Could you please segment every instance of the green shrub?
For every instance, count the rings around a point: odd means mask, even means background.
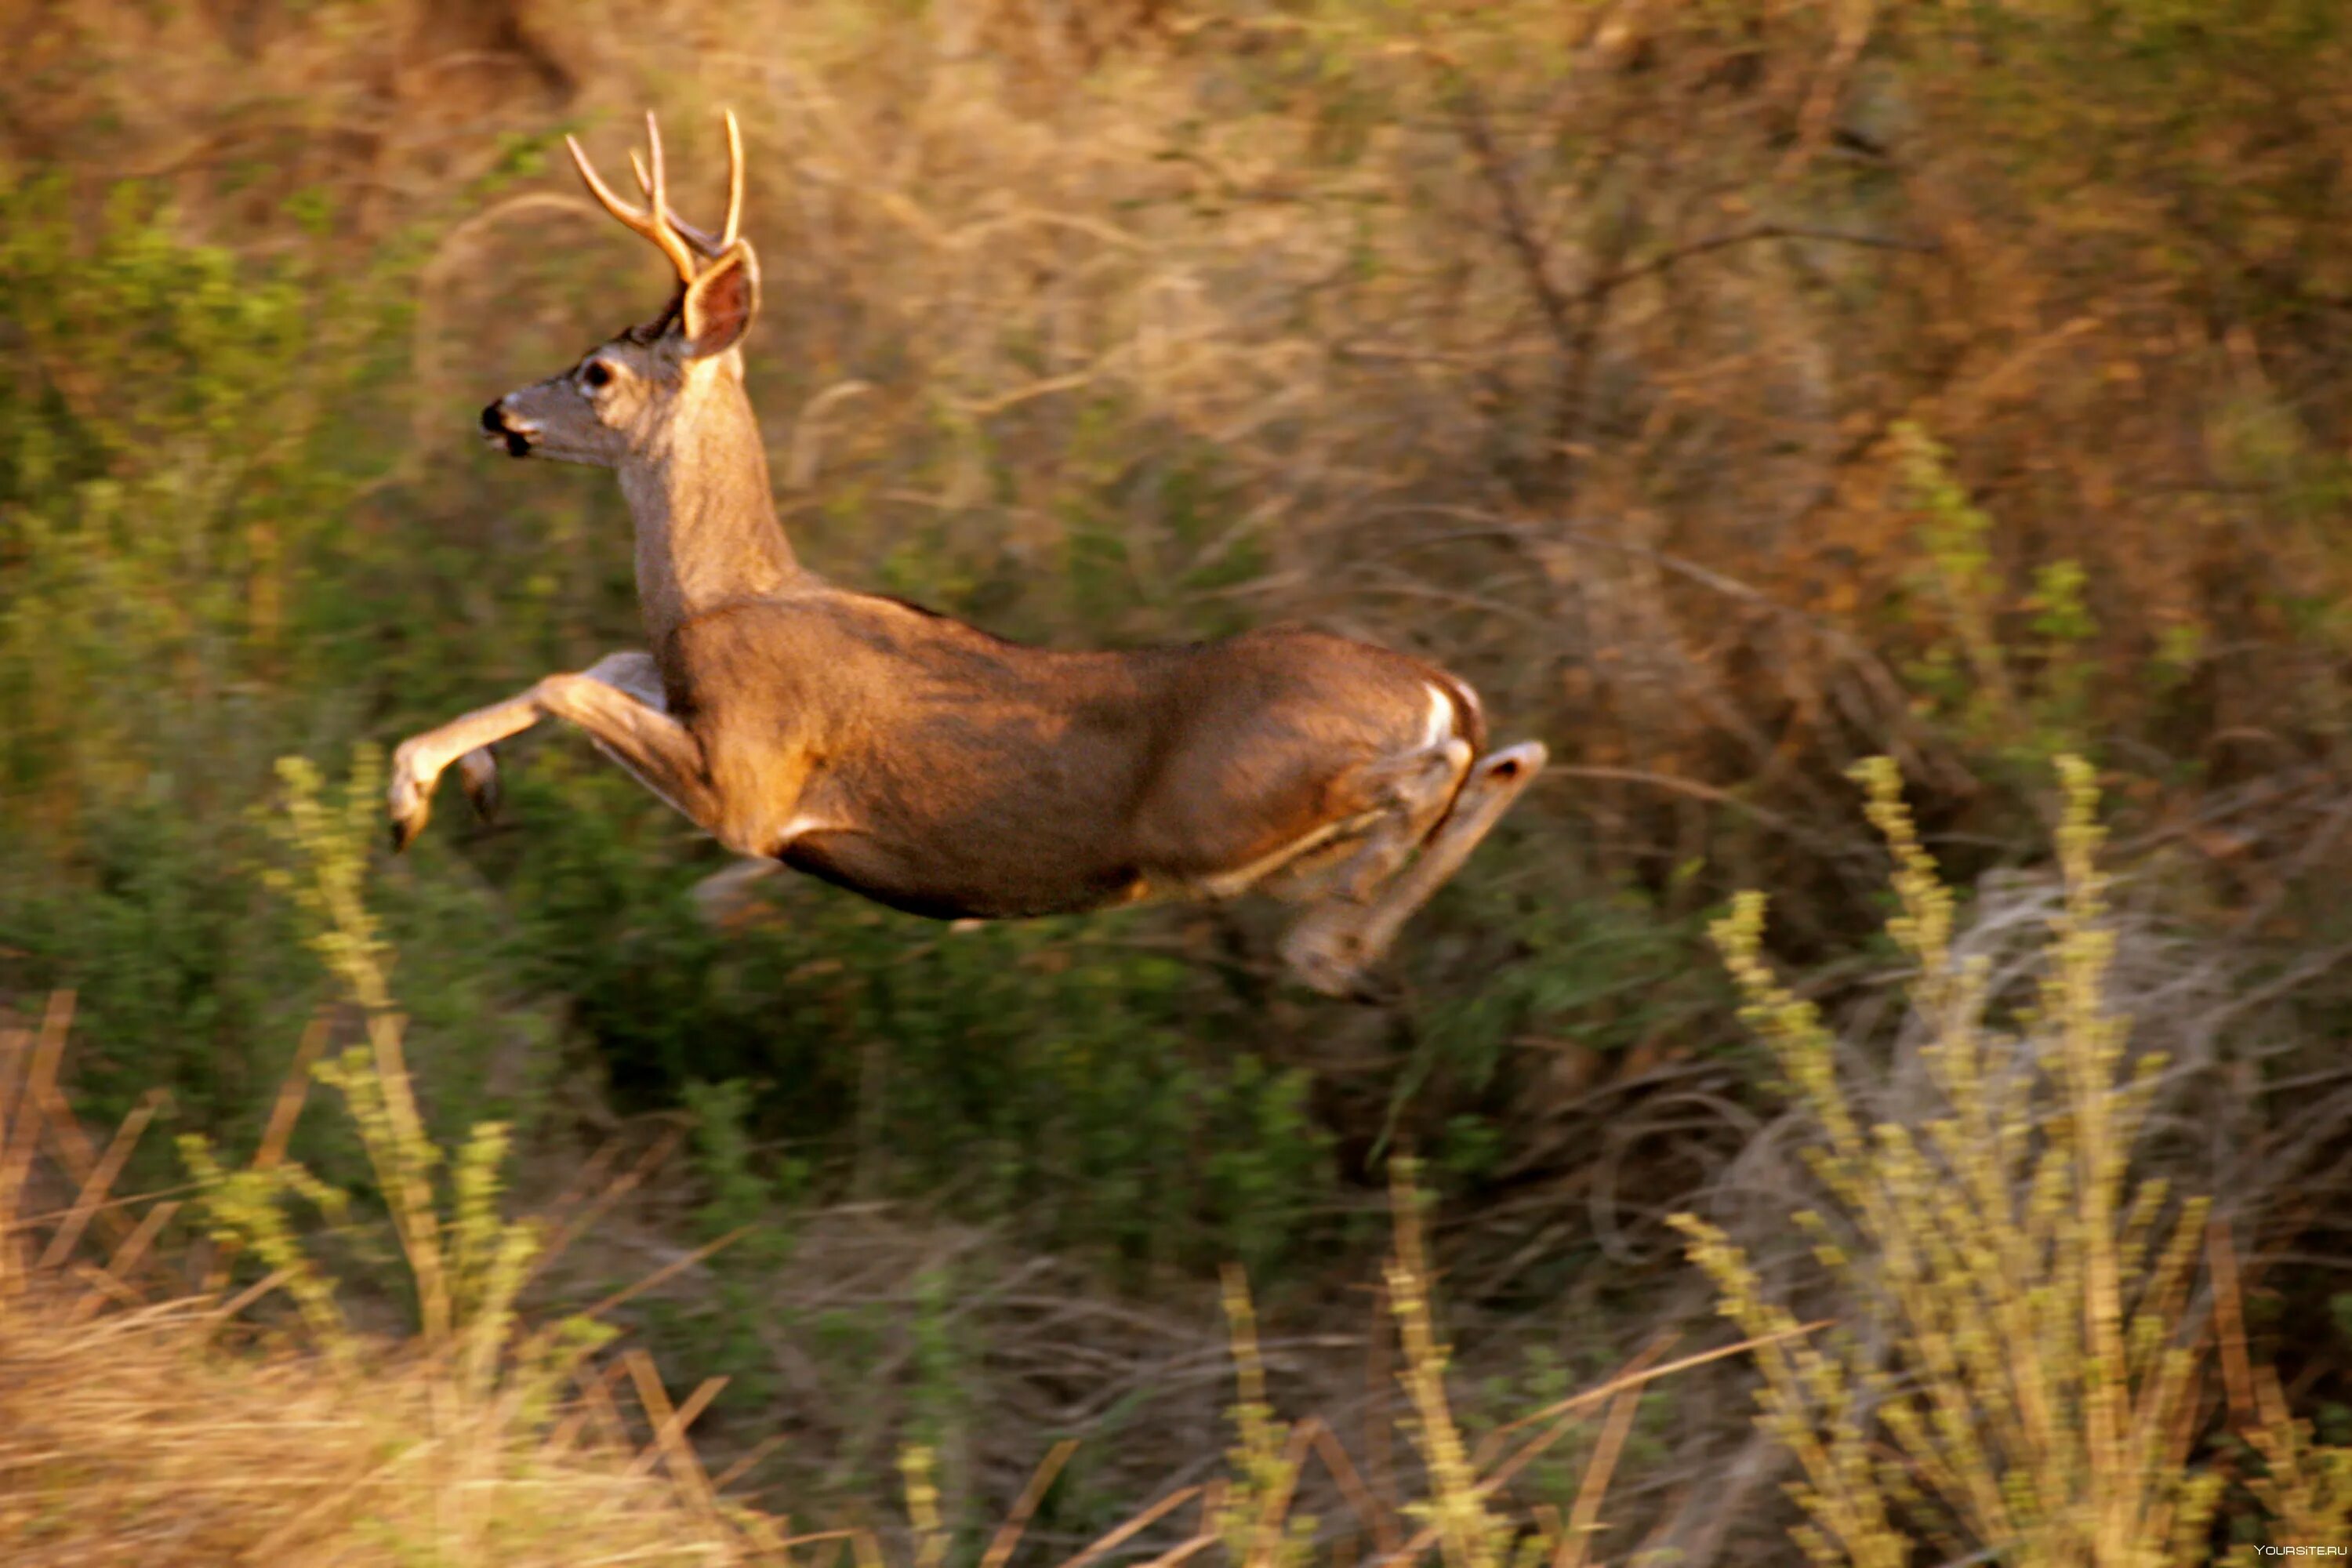
[[[2189,1297],[2209,1204],[2135,1170],[2134,1155],[2163,1063],[2152,1053],[2131,1059],[2105,984],[2111,953],[2092,770],[2061,758],[2067,808],[2057,839],[2066,900],[2053,921],[2037,999],[2009,1025],[1990,1018],[1990,961],[1952,954],[1954,900],[1916,835],[1893,763],[1882,758],[1857,771],[1895,862],[1890,935],[1912,967],[1910,1009],[1927,1037],[1919,1055],[1948,1110],[1923,1125],[1862,1124],[1848,1094],[1837,1041],[1815,1008],[1776,978],[1762,957],[1763,897],[1747,894],[1716,928],[1717,941],[1789,1089],[1820,1133],[1808,1162],[1832,1208],[1798,1214],[1841,1320],[1829,1346],[1787,1339],[1759,1350],[1761,1426],[1798,1461],[1799,1541],[1811,1562],[1900,1567],[1923,1541],[1939,1556],[2125,1568],[2205,1562],[2223,1473],[2191,1464],[2206,1358]],[[2329,1487],[2344,1456],[2315,1449],[2280,1409],[2259,1424],[2287,1539],[2323,1538],[2352,1518],[2352,1496]],[[1725,1231],[1688,1215],[1677,1219],[1728,1317],[1751,1337],[1788,1332],[1797,1321]]]

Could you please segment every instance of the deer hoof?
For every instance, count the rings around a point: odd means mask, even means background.
[[[424,817],[420,816],[407,818],[394,817],[390,826],[390,844],[393,854],[396,856],[404,852],[420,832],[424,825]]]
[[[394,755],[387,792],[387,808],[391,826],[390,836],[393,853],[399,854],[414,842],[429,820],[433,778],[422,776],[409,745],[404,744]]]
[[[502,798],[500,773],[491,748],[483,747],[464,753],[458,764],[465,792],[478,816],[485,823],[495,822]]]
[[[1286,937],[1279,951],[1284,963],[1302,983],[1324,996],[1343,1000],[1369,1000],[1360,937],[1341,921],[1308,916]]]

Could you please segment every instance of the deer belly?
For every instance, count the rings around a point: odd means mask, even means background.
[[[819,829],[797,835],[776,854],[784,865],[902,912],[940,920],[1020,918],[1083,911],[1126,900],[1138,879],[1130,869],[1074,875],[1036,866],[995,866],[964,858],[923,853],[864,831]]]

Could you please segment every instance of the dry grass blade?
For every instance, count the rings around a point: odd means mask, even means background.
[[[1599,1511],[1640,1403],[1640,1390],[1631,1388],[1616,1397],[1584,1475],[1559,1550],[1554,1558],[1556,1568],[1584,1568],[1598,1525]]]
[[[1283,1528],[1307,1455],[1323,1425],[1318,1418],[1308,1417],[1294,1425],[1281,1459],[1278,1483],[1269,1490],[1260,1509],[1244,1568],[1271,1568],[1283,1544]]]
[[[285,1284],[293,1272],[289,1269],[278,1269],[266,1275],[224,1303],[215,1310],[216,1321],[224,1322],[233,1320],[253,1303]]]
[[[629,1372],[625,1363],[617,1360],[601,1368],[584,1365],[575,1369],[573,1376],[583,1394],[581,1405],[552,1431],[549,1443],[559,1450],[572,1446],[580,1431],[593,1424],[604,1442],[614,1447],[633,1448],[625,1419],[612,1394],[613,1386]]]
[[[67,1032],[74,1009],[74,993],[62,990],[51,994],[43,1025],[33,1041],[20,1089],[15,1093],[14,1115],[0,1120],[0,1221],[11,1218],[18,1212],[46,1120],[46,1107],[51,1098]],[[0,1298],[22,1282],[17,1277],[21,1266],[15,1247],[0,1247]],[[0,1107],[5,1107],[6,1085],[0,1083]],[[11,1057],[23,1054],[21,1034]]]
[[[313,1014],[302,1031],[291,1063],[280,1083],[250,1170],[263,1172],[276,1169],[283,1159],[308,1094],[316,1064],[331,1034],[330,1015],[323,1007]],[[219,1240],[205,1269],[201,1289],[209,1294],[224,1289],[241,1247],[234,1237]]]
[[[0,1027],[0,1152],[4,1152],[8,1143],[8,1130],[13,1119],[13,1106],[18,1096],[17,1073],[26,1058],[26,1044],[32,1037],[30,1031],[16,1026]]]
[[[1120,1545],[1203,1491],[1203,1487],[1193,1485],[1171,1493],[1100,1537],[1062,1564],[1062,1568],[1082,1568]]]
[[[142,1300],[128,1283],[128,1276],[144,1259],[154,1240],[182,1205],[177,1201],[166,1201],[152,1207],[131,1235],[115,1249],[106,1268],[92,1279],[93,1289],[77,1304],[73,1313],[77,1320],[97,1313],[106,1298],[126,1302]]]
[[[104,1269],[79,1260],[68,1263],[65,1274],[87,1286],[86,1293],[79,1300],[72,1316],[76,1323],[84,1321],[95,1313],[107,1299],[128,1310],[134,1310],[147,1304],[144,1297]]]
[[[1683,1357],[1643,1370],[1622,1373],[1602,1384],[1509,1422],[1496,1431],[1507,1432],[1589,1408],[1614,1398],[1619,1394],[1679,1373],[1742,1354],[1758,1348],[1815,1333],[1834,1325],[1834,1320],[1821,1319]]]
[[[2207,1249],[2213,1287],[2214,1328],[2219,1343],[2221,1370],[2231,1421],[2242,1428],[2258,1419],[2254,1381],[2244,1328],[2242,1296],[2235,1255],[2225,1226],[2216,1220],[2208,1226]]]
[[[272,1169],[281,1161],[308,1096],[312,1079],[311,1068],[322,1051],[330,1034],[330,1019],[322,1009],[304,1027],[293,1058],[280,1085],[251,1167],[258,1172]]]
[[[713,1255],[759,1228],[758,1224],[746,1224],[664,1265],[641,1279],[604,1298],[579,1315],[594,1320],[706,1260]]]
[[[1395,1547],[1393,1517],[1374,1499],[1349,1454],[1328,1426],[1318,1420],[1314,1423],[1314,1448],[1358,1518],[1374,1532],[1376,1552],[1385,1552]]]
[[[112,1197],[91,1206],[94,1211],[119,1215],[124,1208],[163,1199],[182,1197],[200,1190],[203,1183],[190,1182]],[[61,1223],[77,1212],[78,1205],[18,1217],[0,1225],[0,1236]]]
[[[161,1091],[150,1091],[121,1122],[106,1151],[88,1174],[73,1208],[68,1212],[36,1266],[37,1270],[55,1268],[72,1253],[90,1220],[104,1205],[107,1194],[161,1103]]]
[[[1013,1552],[1029,1521],[1055,1479],[1078,1447],[1077,1439],[1066,1439],[1056,1444],[1031,1476],[1008,1519],[999,1530],[981,1559],[981,1568],[1002,1568]]]
[[[681,1407],[673,1408],[651,1356],[634,1347],[622,1357],[653,1426],[653,1436],[628,1471],[631,1475],[646,1473],[659,1458],[667,1458],[673,1485],[707,1517],[716,1507],[709,1479],[685,1435],[688,1427],[729,1381],[722,1377],[706,1380]]]
[[[772,1434],[761,1439],[710,1479],[714,1494],[723,1496],[730,1486],[750,1473],[761,1462],[785,1445],[789,1439],[782,1435]]]
[[[1194,1537],[1157,1557],[1149,1560],[1139,1568],[1173,1568],[1216,1543],[1220,1538],[1214,1531]]]
[[[100,1158],[55,1080],[51,1081],[42,1098],[42,1111],[54,1147],[62,1158],[68,1177],[81,1186],[75,1210],[88,1209],[83,1224],[92,1217],[100,1221],[119,1244],[131,1226],[115,1206],[101,1202],[92,1203],[89,1196],[91,1181],[99,1170]],[[57,997],[51,997],[50,1014],[43,1030],[55,1032],[61,1043],[69,1027],[74,1008],[70,1001],[60,1008]],[[161,1102],[163,1091],[151,1089],[142,1103],[150,1107]],[[70,1000],[72,993],[63,993]]]

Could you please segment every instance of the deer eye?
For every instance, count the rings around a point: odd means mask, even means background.
[[[593,390],[602,390],[612,383],[614,376],[611,369],[603,360],[592,360],[582,370],[582,378],[585,385]]]

